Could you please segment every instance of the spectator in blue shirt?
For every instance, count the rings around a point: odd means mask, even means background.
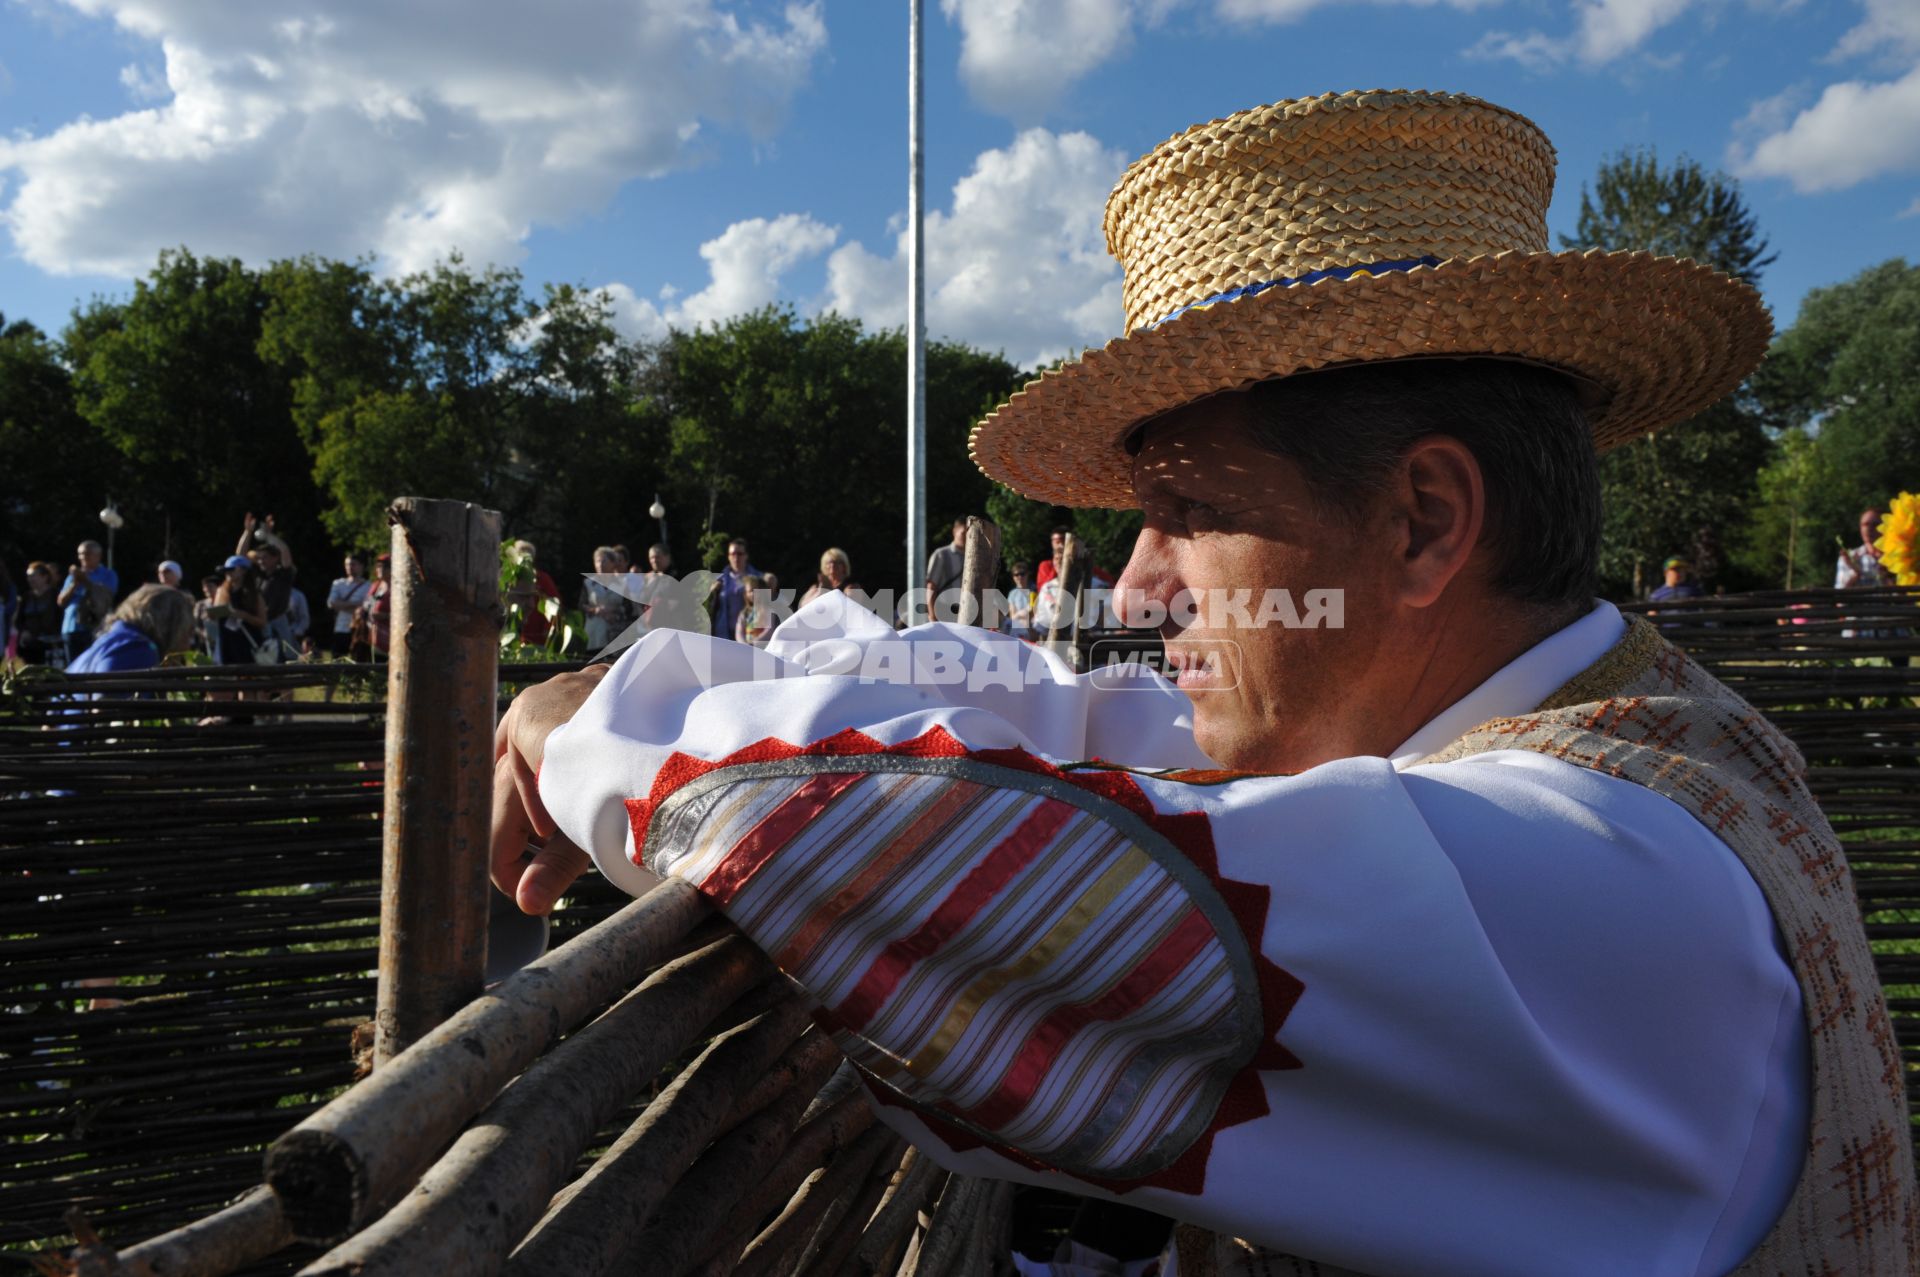
[[[184,592],[161,584],[147,584],[138,589],[109,616],[98,639],[67,667],[68,673],[101,673],[146,669],[157,665],[166,655],[188,649],[193,639],[196,623],[192,598]]]
[[[745,539],[735,538],[727,544],[727,566],[718,576],[712,588],[716,591],[712,621],[712,634],[730,639],[735,636],[737,621],[745,603],[747,576],[762,574],[749,563],[748,544]]]
[[[1663,565],[1664,584],[1654,589],[1649,596],[1650,603],[1702,597],[1705,591],[1694,581],[1691,564],[1686,560],[1677,556],[1668,558]]]
[[[69,661],[76,659],[87,647],[111,610],[118,587],[117,573],[102,563],[102,549],[97,541],[82,541],[76,551],[77,563],[72,565],[57,600],[64,611],[61,630]]]

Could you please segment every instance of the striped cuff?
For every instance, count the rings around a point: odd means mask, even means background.
[[[821,1016],[851,1058],[958,1148],[985,1144],[1019,1160],[1119,1190],[1153,1184],[1198,1193],[1213,1132],[1267,1111],[1257,1071],[1299,1065],[1273,1038],[1301,985],[1259,955],[1267,889],[1219,879],[1204,814],[1161,815],[1131,774],[1111,769],[1065,770],[1017,750],[969,751],[939,728],[892,747],[852,731],[803,747],[769,739],[715,763],[675,754],[647,799],[628,802],[636,849],[647,868],[692,882],[821,1002]]]

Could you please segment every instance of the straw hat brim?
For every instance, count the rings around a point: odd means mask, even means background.
[[[1156,327],[1136,331],[1032,381],[973,429],[969,451],[984,473],[1032,499],[1073,507],[1134,508],[1127,435],[1142,422],[1197,400],[1279,377],[1355,363],[1423,357],[1504,357],[1555,367],[1590,383],[1593,439],[1598,452],[1693,416],[1734,389],[1763,357],[1772,333],[1769,315],[1752,287],[1688,259],[1593,251],[1585,253],[1501,253],[1379,275],[1279,288],[1184,314]]]

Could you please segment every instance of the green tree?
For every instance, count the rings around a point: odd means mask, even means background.
[[[778,573],[783,587],[802,589],[813,580],[820,553],[831,545],[848,551],[856,580],[871,591],[901,588],[905,566],[901,517],[905,479],[905,341],[897,329],[868,334],[854,319],[830,314],[803,321],[787,308],[770,308],[691,332],[675,331],[644,362],[638,413],[667,440],[667,472],[661,487],[683,553],[723,529],[748,538],[756,566]],[[1002,358],[955,344],[935,343],[928,347],[928,494],[932,524],[986,508],[991,485],[967,460],[965,440],[980,411],[1016,386],[1020,373]],[[928,550],[946,540],[945,529],[926,529]]]
[[[257,347],[269,299],[261,278],[235,259],[197,258],[184,248],[166,251],[124,304],[97,299],[77,313],[62,337],[64,358],[73,371],[76,404],[81,414],[124,459],[127,491],[120,502],[130,524],[121,541],[149,561],[166,553],[196,567],[209,566],[232,550],[244,512],[272,513],[302,562],[324,558],[327,541],[317,523],[320,502],[310,464],[290,415],[291,396],[285,375],[262,359]]]
[[[1758,475],[1758,496],[1752,517],[1736,550],[1736,563],[1757,581],[1782,588],[1804,588],[1828,583],[1832,573],[1833,547],[1824,523],[1812,514],[1828,481],[1815,434],[1795,425],[1778,435],[1773,458]]]
[[[538,312],[524,297],[518,272],[495,267],[475,273],[457,258],[397,280],[376,280],[368,266],[309,259],[277,264],[268,277],[272,303],[259,348],[292,386],[291,416],[312,459],[312,474],[328,497],[325,525],[343,544],[376,545],[386,540],[385,511],[393,496],[408,494],[474,501],[501,510],[512,529],[533,507],[536,475],[516,448],[538,362],[522,335]]]
[[[986,514],[998,527],[1001,533],[1003,563],[1007,565],[1019,560],[1028,560],[1036,571],[1048,554],[1050,533],[1053,527],[1070,523],[1073,512],[1024,497],[1005,485],[995,483],[986,501]]]
[[[1574,249],[1636,250],[1693,259],[1758,287],[1763,269],[1776,259],[1734,180],[1710,171],[1684,155],[1669,166],[1662,165],[1654,148],[1622,151],[1603,161],[1593,186],[1583,186],[1575,235],[1561,237],[1562,247]]]
[[[1691,555],[1712,583],[1721,542],[1738,540],[1752,512],[1758,473],[1770,457],[1770,444],[1761,417],[1749,400],[1737,394],[1654,436],[1618,446],[1600,460],[1604,515],[1601,567],[1603,588],[1614,594],[1638,593],[1648,587],[1659,561],[1675,552]],[[1561,237],[1561,247],[1578,250],[1637,250],[1688,257],[1757,286],[1763,268],[1775,259],[1734,181],[1685,157],[1664,166],[1652,150],[1620,153],[1603,162],[1592,186],[1583,188],[1575,235]],[[1742,578],[1737,563],[1721,575],[1723,583],[1735,587],[1760,583]]]
[[[96,515],[107,497],[131,497],[122,456],[77,412],[70,373],[61,360],[59,349],[37,326],[21,319],[10,323],[0,314],[0,474],[7,477],[0,489],[0,550],[18,587],[24,561],[45,557],[64,571],[80,539],[105,539]]]
[[[625,542],[639,563],[657,534],[645,510],[663,483],[663,439],[639,409],[635,382],[645,353],[621,337],[614,325],[611,299],[605,294],[566,285],[546,287],[528,346],[530,372],[514,442],[515,460],[534,476],[519,522],[543,548],[551,547],[564,570],[585,569],[596,544]]]
[[[1836,538],[1856,542],[1858,513],[1920,483],[1920,319],[1920,268],[1895,258],[1865,271],[1847,282],[1808,293],[1794,326],[1778,337],[1753,386],[1770,424],[1785,430],[1804,429],[1809,455],[1800,463],[1806,478],[1794,491],[1801,539],[1796,540],[1798,568],[1818,580],[1831,577]],[[1782,549],[1770,542],[1764,553],[1778,559]]]

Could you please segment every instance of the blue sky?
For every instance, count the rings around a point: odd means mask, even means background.
[[[0,0],[0,311],[55,329],[91,294],[123,295],[165,245],[262,262],[303,253],[374,257],[384,271],[418,269],[450,251],[520,267],[530,279],[610,288],[627,331],[643,336],[782,300],[808,313],[831,305],[879,325],[902,321],[904,273],[897,240],[905,209],[905,2],[725,3],[719,0],[389,0],[351,5],[329,0]],[[1118,275],[1098,232],[1104,195],[1127,162],[1192,123],[1279,98],[1354,87],[1422,87],[1470,91],[1534,117],[1559,147],[1560,175],[1549,228],[1571,230],[1583,180],[1620,147],[1651,145],[1736,174],[1778,255],[1763,288],[1781,323],[1790,322],[1806,292],[1920,247],[1920,0],[1372,0],[926,0],[930,330],[1034,363],[1119,332]]]

